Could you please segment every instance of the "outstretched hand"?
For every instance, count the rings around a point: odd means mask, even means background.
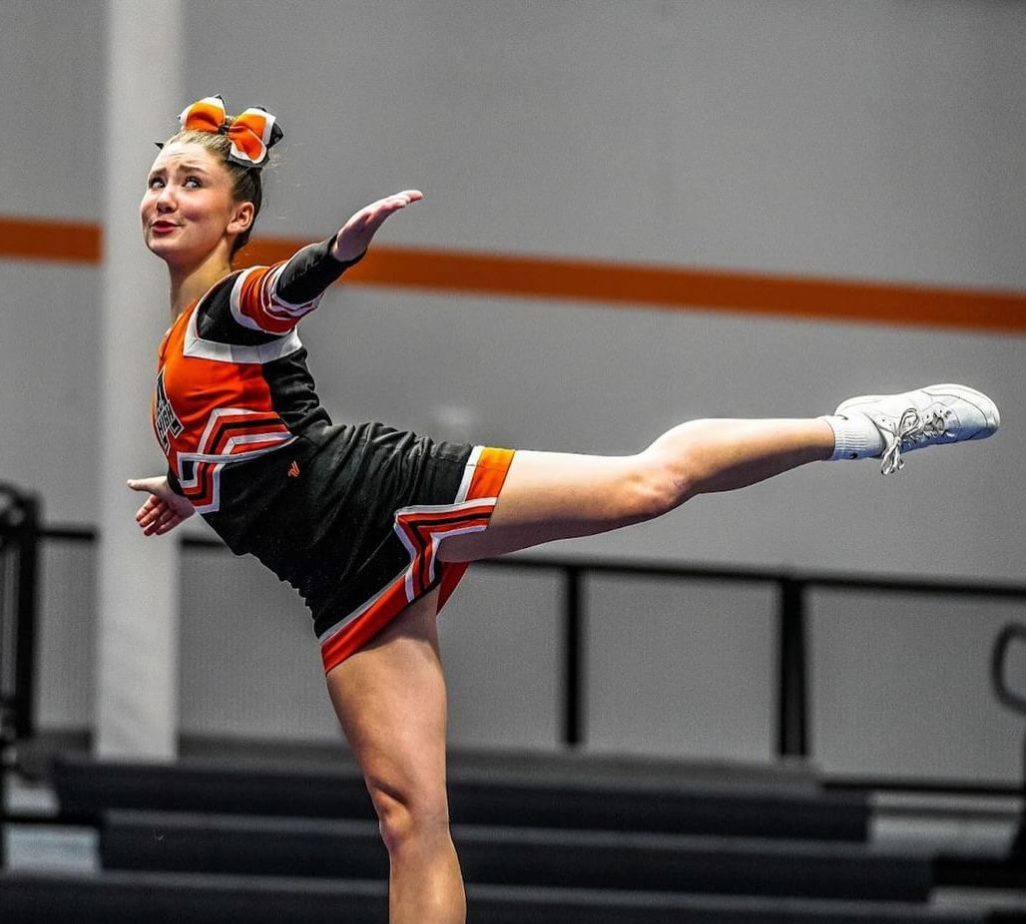
[[[424,194],[418,190],[405,190],[370,204],[354,214],[339,231],[331,254],[341,262],[349,262],[361,256],[368,247],[374,235],[390,215],[414,202],[420,201]]]
[[[166,534],[194,513],[193,505],[185,498],[171,490],[165,477],[154,477],[142,479],[131,479],[126,483],[133,490],[151,494],[134,517],[146,536]]]

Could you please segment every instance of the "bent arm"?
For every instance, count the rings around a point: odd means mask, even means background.
[[[135,516],[136,521],[146,536],[165,534],[193,515],[194,509],[188,500],[173,490],[167,477],[158,476],[144,479],[132,479],[127,482],[129,489],[150,494]]]

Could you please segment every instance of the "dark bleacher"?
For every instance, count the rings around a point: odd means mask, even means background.
[[[459,826],[452,831],[466,879],[484,884],[561,886],[595,889],[701,892],[879,900],[925,901],[931,888],[929,860],[872,854],[864,846],[656,834]],[[99,845],[104,869],[161,870],[384,880],[388,872],[387,857],[374,822],[363,822],[114,811],[105,816]]]
[[[600,772],[590,761],[562,762],[540,758],[530,763],[521,758],[521,767],[452,768],[449,773],[451,819],[455,824],[713,835],[829,841],[863,841],[867,837],[869,814],[867,799],[861,794],[827,794],[799,778],[751,780],[729,783],[645,776],[644,764],[630,764]],[[67,757],[56,760],[52,775],[65,819],[95,823],[108,808],[331,819],[373,820],[374,816],[363,780],[355,767],[312,769],[254,767],[240,773],[240,767],[196,760],[172,766],[140,763],[98,764],[84,757]]]
[[[52,924],[69,920],[79,924],[216,924],[239,920],[251,924],[382,924],[388,919],[385,883],[330,880],[305,880],[201,874],[106,873],[96,876],[59,876],[23,873],[0,874],[0,892],[5,924]],[[988,924],[987,916],[965,912],[938,912],[916,905],[884,903],[868,905],[841,901],[557,889],[491,887],[470,884],[467,889],[471,924],[734,924]]]
[[[494,758],[488,766],[454,762],[450,789],[454,827],[474,924],[680,922],[837,924],[945,921],[951,924],[985,924],[985,912],[937,909],[929,904],[934,866],[930,857],[882,853],[866,845],[870,813],[864,796],[825,793],[808,776],[734,773],[692,774],[583,760]],[[68,757],[56,763],[53,776],[64,820],[97,826],[102,872],[93,876],[8,872],[0,876],[0,907],[4,924],[60,921],[151,924],[243,920],[249,924],[385,922],[387,861],[362,781],[352,765],[297,768],[244,766],[192,760],[173,765],[103,763]]]

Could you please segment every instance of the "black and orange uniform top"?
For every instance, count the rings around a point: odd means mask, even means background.
[[[251,554],[300,591],[311,610],[327,671],[361,648],[409,604],[440,585],[439,606],[444,603],[467,567],[437,561],[438,542],[446,536],[485,529],[512,459],[512,451],[431,440],[375,423],[334,425],[318,398],[295,325],[317,306],[324,291],[350,266],[331,257],[333,238],[302,249],[287,262],[230,273],[179,315],[161,341],[152,407],[154,431],[168,461],[170,487],[187,498],[236,555]]]

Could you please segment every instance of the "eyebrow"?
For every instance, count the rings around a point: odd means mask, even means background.
[[[178,162],[177,167],[183,171],[202,173],[209,174],[209,171],[201,164],[197,162]],[[150,175],[154,175],[167,172],[167,166],[162,166],[151,170]]]

